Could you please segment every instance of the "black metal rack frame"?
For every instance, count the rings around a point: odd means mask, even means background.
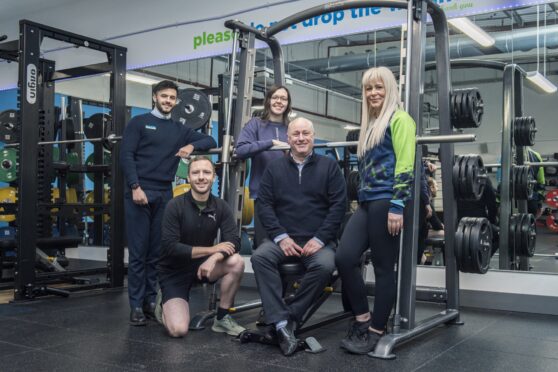
[[[121,137],[124,128],[126,116],[125,94],[126,48],[26,20],[21,20],[18,58],[19,66],[19,134],[20,144],[17,219],[18,223],[17,242],[17,257],[14,275],[15,285],[13,298],[17,301],[31,298],[36,295],[40,276],[35,274],[35,249],[38,236],[37,228],[40,199],[37,194],[40,180],[36,177],[39,169],[38,160],[43,154],[38,148],[37,144],[40,139],[39,127],[47,120],[54,120],[54,82],[65,79],[88,76],[103,73],[110,73],[110,92],[109,105],[112,115],[112,133]],[[113,161],[111,167],[110,245],[107,255],[107,277],[110,288],[123,286],[124,275],[123,214],[123,176],[117,161]],[[83,66],[57,71],[52,61],[46,62],[40,59],[41,51],[40,46],[45,37],[105,53],[107,57],[107,62]],[[99,187],[95,184],[93,206],[103,204],[102,180]],[[97,164],[102,164],[103,151],[96,151],[94,157]],[[120,144],[116,143],[113,149],[113,159],[119,159]],[[68,274],[60,273],[61,277]]]

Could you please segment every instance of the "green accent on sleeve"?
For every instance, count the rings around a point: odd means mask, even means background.
[[[413,119],[405,111],[399,110],[394,113],[390,126],[391,126],[392,140],[396,160],[395,171],[394,175],[397,180],[398,175],[405,173],[412,173],[414,168],[416,145],[416,125]],[[397,183],[394,187],[398,187]]]

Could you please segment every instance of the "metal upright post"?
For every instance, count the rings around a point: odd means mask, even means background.
[[[255,48],[255,35],[251,32],[241,32],[239,40],[241,50],[239,67],[235,110],[232,119],[232,123],[230,131],[231,140],[238,138],[243,125],[251,118],[251,105],[253,93],[253,85],[256,49]],[[234,213],[239,232],[242,225],[241,221],[242,217],[242,210],[244,194],[244,186],[246,175],[245,161],[231,163],[228,180],[229,188],[224,194],[224,198],[229,204]],[[224,141],[223,145],[230,145],[231,142]]]
[[[444,235],[445,243],[446,286],[447,296],[447,309],[456,312],[456,317],[451,320],[455,323],[459,323],[459,272],[457,266],[454,249],[455,243],[455,233],[457,226],[457,206],[453,188],[453,181],[452,177],[454,158],[454,143],[440,143],[440,151],[442,181],[443,185],[449,185],[444,188],[443,197],[445,233]],[[450,98],[452,90],[451,81],[451,69],[449,53],[449,33],[445,14],[440,10],[435,12],[433,6],[431,14],[435,30],[436,64],[438,91],[439,125],[441,135],[449,135],[453,133],[450,115]]]
[[[515,88],[514,90],[516,76],[515,72],[516,68],[516,64],[510,64],[504,67],[503,80],[503,117],[501,165],[500,204],[500,219],[499,224],[500,230],[499,239],[499,268],[503,270],[510,270],[512,265],[515,260],[515,253],[512,247],[509,246],[510,239],[509,228],[509,218],[513,210],[512,206],[511,191],[513,156],[512,152],[513,134],[513,121],[515,117]]]
[[[514,118],[524,116],[523,109],[523,73],[517,67],[514,71]],[[526,146],[516,146],[515,149],[515,164],[523,166],[528,159],[525,158],[526,152]],[[524,271],[529,271],[530,261],[528,256],[521,254],[519,258],[519,270]],[[528,200],[518,200],[514,198],[517,208],[519,213],[528,213]],[[514,252],[514,257],[517,257],[517,252]],[[514,128],[512,128],[512,137],[514,132]],[[513,124],[515,127],[515,119]],[[515,145],[515,141],[512,143]]]
[[[37,236],[37,204],[38,200],[37,189],[37,163],[38,149],[37,145],[39,137],[38,130],[38,123],[40,119],[39,109],[41,104],[39,92],[43,77],[39,75],[40,46],[42,39],[40,28],[20,21],[19,60],[19,101],[20,107],[19,120],[20,148],[26,151],[19,151],[18,194],[18,202],[17,219],[19,223],[17,234],[17,258],[15,263],[14,280],[14,300],[21,300],[32,297],[32,291],[35,280],[35,251]]]
[[[400,329],[412,329],[415,325],[416,263],[418,236],[418,215],[420,203],[420,188],[422,163],[420,146],[416,146],[415,175],[412,191],[413,198],[411,202],[407,204],[405,211],[405,221],[408,221],[404,229],[402,249],[400,253],[398,272],[400,293],[397,298],[401,321]],[[423,0],[413,0],[408,19],[408,37],[406,61],[406,71],[407,81],[405,93],[406,100],[405,104],[407,112],[415,120],[417,127],[417,133],[421,134],[422,126],[423,86],[425,57],[424,48],[426,36],[427,3]]]
[[[110,243],[107,260],[109,278],[111,287],[122,287],[124,283],[124,241],[123,237],[124,215],[123,201],[124,183],[123,174],[118,160],[120,157],[120,142],[116,142],[112,150],[110,210]],[[116,136],[122,136],[124,130],[126,117],[126,48],[114,48],[112,52],[112,70],[110,83],[111,87],[111,108],[113,132]]]

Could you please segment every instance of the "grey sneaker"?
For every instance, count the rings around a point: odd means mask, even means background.
[[[156,319],[158,323],[163,324],[163,320],[162,318],[163,314],[162,303],[162,292],[160,288],[157,292],[156,301],[155,300],[156,306],[154,312],[155,319]]]
[[[212,331],[219,333],[226,333],[232,336],[238,336],[242,332],[246,330],[245,328],[241,326],[228,314],[218,321],[216,316],[213,323]]]

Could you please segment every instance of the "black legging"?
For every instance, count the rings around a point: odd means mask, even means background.
[[[375,272],[375,295],[372,325],[374,329],[383,330],[386,325],[395,300],[396,292],[396,280],[394,268],[399,246],[399,235],[394,237],[388,233],[387,220],[390,203],[389,199],[385,199],[362,203],[350,219],[345,228],[336,253],[336,263],[342,282],[342,290],[350,304],[354,315],[360,315],[369,312],[368,302],[365,285],[360,268],[361,258],[366,249],[371,249],[371,256]]]

